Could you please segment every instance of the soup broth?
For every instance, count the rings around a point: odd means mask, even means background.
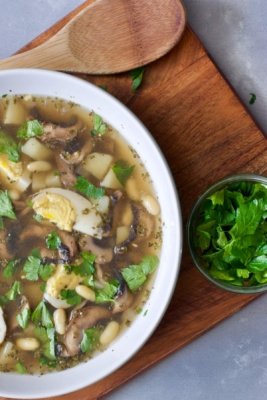
[[[22,373],[41,373],[68,368],[88,359],[111,343],[131,321],[137,312],[142,312],[157,265],[161,242],[160,208],[149,176],[135,150],[95,112],[90,112],[75,104],[55,98],[37,98],[30,96],[8,96],[0,99],[0,370]]]

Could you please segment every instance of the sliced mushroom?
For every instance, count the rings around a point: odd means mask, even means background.
[[[88,306],[78,311],[76,316],[71,320],[67,327],[63,342],[65,346],[65,350],[62,354],[63,356],[68,357],[77,355],[80,351],[80,345],[83,335],[83,331],[96,325],[99,321],[107,319],[111,317],[111,312],[107,309],[102,307],[96,306]]]
[[[76,176],[74,170],[74,166],[70,164],[69,164],[62,158],[60,154],[55,155],[55,162],[56,160],[57,167],[60,173],[60,179],[62,183],[65,187],[73,187],[76,182]]]
[[[155,223],[154,217],[148,213],[144,207],[137,203],[132,203],[133,222],[129,230],[129,236],[125,241],[114,247],[114,254],[122,254],[127,250],[127,246],[131,243],[136,246],[137,245],[150,237],[153,232]]]
[[[16,235],[14,230],[14,235],[13,233],[12,224],[10,230],[1,230],[0,233],[0,255],[1,259],[5,259],[8,260],[12,258],[16,252]]]
[[[121,280],[121,285],[120,283],[119,289],[116,296],[114,300],[114,305],[112,311],[114,313],[118,313],[123,312],[129,308],[132,304],[134,299],[132,294],[129,290],[124,280]]]
[[[84,144],[80,138],[76,137],[64,148],[64,150],[61,154],[61,156],[67,164],[70,164],[75,165],[80,164],[87,154],[88,154],[92,151],[93,145],[92,141],[89,140]],[[75,140],[76,147],[72,146],[72,144]],[[74,151],[72,150],[75,149]]]
[[[79,242],[79,246],[81,250],[86,251],[91,251],[96,257],[96,263],[101,264],[109,263],[112,259],[113,257],[113,253],[110,241],[112,240],[109,238],[105,238],[100,240],[87,235],[83,235],[80,239]]]
[[[74,125],[66,127],[51,123],[45,123],[43,124],[44,130],[44,132],[42,136],[40,136],[40,140],[45,143],[47,143],[52,146],[65,146],[67,141],[71,141],[76,135],[77,137],[78,132],[81,127],[81,122],[77,121]]]
[[[1,345],[4,341],[6,334],[7,329],[6,324],[4,317],[4,315],[2,307],[0,305],[0,343]]]
[[[73,236],[69,233],[64,231],[60,231],[59,234],[60,237],[62,242],[58,250],[59,256],[60,259],[67,263],[71,261],[75,256],[77,253],[77,247],[76,242]]]

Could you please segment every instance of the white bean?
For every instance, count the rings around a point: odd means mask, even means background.
[[[144,195],[143,197],[142,195],[141,201],[146,210],[152,215],[158,215],[160,211],[160,207],[158,202],[155,198],[150,195]]]
[[[110,321],[100,336],[100,343],[103,345],[107,345],[113,341],[118,334],[120,327],[119,323],[115,321]]]
[[[60,308],[54,311],[53,316],[55,327],[56,332],[60,334],[60,335],[64,335],[66,330],[66,313],[64,309]]]
[[[46,161],[32,161],[34,162],[30,162],[27,166],[27,169],[31,172],[46,172],[51,170],[52,168],[52,166],[50,162]]]
[[[12,189],[11,188],[8,192],[11,199],[12,200],[18,200],[20,198],[20,194],[18,190]]]
[[[46,188],[47,187],[61,187],[61,181],[60,176],[54,173],[54,172],[50,172],[52,173],[47,174],[45,181]]]
[[[77,285],[75,289],[77,293],[78,294],[82,297],[89,301],[94,302],[95,300],[95,292],[91,289],[84,285]]]
[[[23,338],[18,338],[16,341],[16,345],[20,350],[27,351],[34,351],[38,349],[40,345],[39,341],[35,338],[32,338],[27,337]]]

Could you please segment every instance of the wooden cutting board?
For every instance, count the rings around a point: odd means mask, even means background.
[[[230,174],[244,172],[267,174],[267,144],[263,135],[258,129],[246,110],[213,64],[196,36],[187,27],[181,42],[165,57],[146,67],[142,86],[136,93],[132,93],[130,88],[131,82],[128,74],[104,77],[96,77],[80,75],[83,79],[106,86],[107,90],[127,105],[146,125],[160,146],[172,170],[180,197],[183,217],[185,226],[191,208],[197,198],[210,184]],[[76,393],[53,398],[69,400],[73,399],[86,400],[96,399],[101,397],[160,360],[187,344],[225,318],[234,313],[254,299],[253,295],[240,295],[225,292],[215,287],[202,277],[193,265],[188,253],[187,245],[185,242],[180,276],[170,305],[160,325],[148,342],[127,364],[105,379]],[[69,16],[25,47],[32,48],[45,40],[58,30],[63,24],[75,14],[76,10]],[[93,1],[88,0],[85,6]]]

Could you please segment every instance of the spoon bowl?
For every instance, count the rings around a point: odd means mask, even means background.
[[[145,0],[98,0],[88,5],[49,40],[33,49],[0,61],[0,69],[9,69],[31,67],[82,73],[97,74],[106,74],[123,72],[149,63],[159,58],[168,52],[180,39],[185,26],[185,12],[180,0],[155,0],[151,1]]]

